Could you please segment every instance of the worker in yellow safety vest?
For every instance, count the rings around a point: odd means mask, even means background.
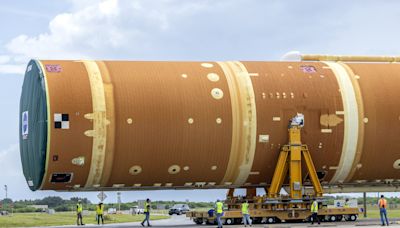
[[[144,204],[144,210],[145,218],[142,222],[141,225],[144,226],[144,224],[147,220],[147,226],[151,226],[149,221],[150,219],[150,210],[151,208],[150,199],[147,199]]]
[[[241,207],[243,219],[243,223],[246,228],[248,226],[246,225],[252,226],[252,222],[250,218],[249,208],[249,204],[247,200],[246,201],[242,203]]]
[[[314,198],[312,203],[311,206],[311,210],[312,216],[311,225],[315,224],[314,223],[314,221],[315,221],[319,222],[317,223],[320,224],[320,221],[318,217],[318,203],[316,199]]]
[[[84,225],[83,222],[82,214],[83,208],[81,200],[78,200],[78,202],[76,206],[77,218],[77,223],[78,227],[80,225]]]
[[[386,207],[387,209],[387,202],[385,198],[384,199],[384,195],[381,195],[381,198],[379,199],[378,204],[380,211],[380,219],[381,217],[382,226],[385,226],[385,222],[386,220],[386,225],[389,226],[389,222],[388,221]]]
[[[218,228],[222,228],[223,227],[222,225],[221,218],[223,215],[223,203],[218,200],[217,201],[215,205],[216,217],[218,225]]]
[[[99,203],[96,207],[96,218],[99,226],[100,224],[100,218],[102,223],[104,226],[103,212],[104,214],[104,207],[103,203]]]

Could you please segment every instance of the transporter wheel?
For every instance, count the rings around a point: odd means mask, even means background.
[[[203,224],[204,220],[203,222],[203,218],[195,218],[194,221],[197,225],[199,225]]]
[[[261,224],[262,222],[262,218],[258,217],[250,217],[251,223],[254,224]]]
[[[242,218],[235,218],[234,221],[235,224],[241,224],[242,222]]]
[[[337,217],[335,215],[331,215],[330,217],[329,215],[329,221],[332,222],[336,222],[337,221]]]
[[[224,224],[228,225],[232,225],[235,224],[234,219],[232,218],[226,218]]]
[[[276,221],[275,217],[267,217],[266,220],[267,225],[268,224],[272,224],[276,222]]]
[[[355,214],[349,216],[349,221],[356,221],[357,219],[357,215],[353,215]]]
[[[336,221],[340,222],[341,221],[343,220],[343,216],[341,215],[337,215],[336,217]]]

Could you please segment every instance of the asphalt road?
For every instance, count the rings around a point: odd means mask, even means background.
[[[367,219],[365,220],[361,220],[354,222],[337,222],[333,223],[329,222],[325,223],[321,223],[321,225],[314,225],[312,226],[308,223],[282,223],[270,225],[268,224],[257,224],[252,227],[270,227],[277,228],[300,227],[361,227],[380,227],[380,220],[376,219]],[[179,216],[175,215],[169,219],[154,221],[150,223],[154,227],[183,227],[181,228],[190,227],[205,227],[217,227],[215,226],[200,225],[195,225],[191,220],[187,218],[183,215]],[[138,221],[134,223],[112,224],[105,224],[104,227],[116,227],[142,227]],[[100,227],[96,224],[87,224],[84,226],[61,226],[56,228],[75,227],[83,228],[92,227]],[[399,219],[396,221],[391,221],[390,226],[400,227]],[[233,225],[231,226],[223,226],[226,227],[245,227],[242,225]]]

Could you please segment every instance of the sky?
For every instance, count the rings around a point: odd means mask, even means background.
[[[351,1],[339,0],[331,1],[309,0],[180,0],[40,0],[2,0],[0,6],[0,110],[0,199],[5,197],[4,185],[8,184],[9,196],[15,200],[57,195],[66,198],[78,196],[87,197],[95,203],[97,192],[85,193],[62,193],[51,191],[30,191],[23,177],[18,146],[19,138],[19,101],[25,68],[30,59],[93,59],[116,60],[271,60],[279,61],[284,54],[290,51],[312,54],[377,55],[400,55],[400,29],[398,29],[400,0],[357,0]],[[172,200],[212,201],[225,196],[225,190],[181,190],[177,191],[158,191],[122,192],[122,201],[126,202],[146,198]],[[116,192],[109,192],[105,202],[116,202],[117,198]]]

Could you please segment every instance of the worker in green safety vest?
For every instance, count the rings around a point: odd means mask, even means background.
[[[144,210],[145,218],[142,222],[141,225],[144,226],[144,224],[147,220],[147,226],[151,226],[149,221],[150,217],[150,210],[151,208],[150,199],[147,199],[145,203],[144,204]]]
[[[314,221],[315,221],[319,222],[317,223],[320,224],[320,221],[318,217],[318,203],[314,197],[312,204],[311,205],[311,210],[312,216],[311,225],[315,224],[314,223]]]
[[[104,207],[103,203],[100,202],[96,207],[96,218],[99,226],[100,222],[100,218],[102,223],[104,226],[103,212],[104,214]]]
[[[249,204],[247,199],[246,201],[242,203],[241,208],[243,219],[243,223],[246,228],[248,226],[246,225],[252,226],[252,222],[250,218],[249,208]]]
[[[215,205],[216,217],[218,225],[218,228],[222,228],[223,227],[222,225],[221,218],[223,215],[223,203],[218,199]]]
[[[77,223],[78,227],[80,225],[84,225],[83,223],[82,214],[83,208],[81,200],[78,200],[78,202],[76,206],[77,218]]]

